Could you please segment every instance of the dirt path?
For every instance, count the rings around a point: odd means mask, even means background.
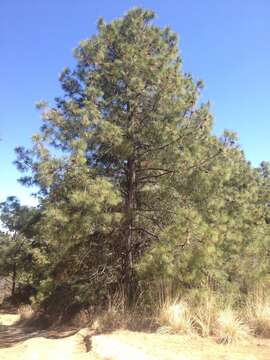
[[[15,314],[0,314],[0,360],[63,360],[86,359],[91,359],[91,356],[86,351],[83,334],[72,329],[48,331],[36,331],[33,329],[24,327],[16,324],[19,319],[19,316]]]
[[[205,339],[197,337],[186,337],[178,335],[165,335],[149,333],[125,331],[117,331],[110,334],[94,336],[90,337],[91,350],[87,352],[86,340],[89,334],[89,330],[85,329],[78,331],[74,329],[58,329],[47,331],[39,331],[21,326],[16,322],[20,319],[16,313],[4,314],[0,312],[0,360],[244,360],[270,360],[270,340],[260,339],[253,338],[249,343],[227,346],[219,345],[212,339]]]
[[[18,324],[19,316],[15,314],[0,314],[0,360],[81,360],[85,359],[92,360],[152,360],[151,356],[146,356],[140,349],[123,343],[106,335],[100,336],[94,336],[88,345],[86,339],[89,334],[89,330],[85,329],[78,331],[71,329],[57,329],[49,331],[35,331],[34,329],[23,327]],[[87,353],[88,347],[91,342],[91,350]]]

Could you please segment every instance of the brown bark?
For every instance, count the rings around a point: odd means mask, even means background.
[[[134,296],[134,287],[133,264],[133,251],[132,251],[134,239],[134,230],[133,232],[134,224],[134,218],[136,206],[136,179],[135,158],[128,159],[127,169],[128,167],[127,178],[127,187],[126,210],[126,229],[125,233],[126,235],[125,264],[124,273],[125,283],[125,287],[127,298],[129,303],[131,303]]]
[[[12,282],[11,297],[13,297],[15,293],[16,284],[17,270],[16,262],[14,262],[12,270]]]

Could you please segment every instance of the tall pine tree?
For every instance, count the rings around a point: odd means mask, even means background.
[[[121,275],[120,280],[124,283],[127,294],[131,297],[134,280],[134,261],[154,241],[160,241],[159,233],[175,220],[175,214],[184,201],[177,188],[179,180],[219,153],[219,149],[209,156],[207,145],[212,119],[207,105],[197,106],[201,82],[195,83],[190,75],[182,72],[176,35],[168,28],[162,29],[153,25],[154,12],[135,8],[122,18],[107,24],[101,19],[98,24],[98,34],[82,42],[75,52],[78,63],[75,70],[65,69],[60,78],[65,95],[57,99],[54,107],[44,109],[43,116],[44,123],[40,133],[34,137],[33,150],[17,149],[19,157],[18,164],[23,170],[31,167],[33,177],[24,177],[23,182],[40,185],[53,233],[61,239],[64,233],[71,231],[66,236],[70,242],[102,232],[109,233],[116,241],[114,247],[120,258]]]

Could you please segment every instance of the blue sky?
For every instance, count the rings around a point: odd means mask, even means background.
[[[40,117],[34,106],[37,101],[41,99],[52,101],[55,96],[61,95],[58,80],[59,73],[65,67],[74,65],[72,51],[81,40],[91,36],[96,30],[97,19],[102,16],[108,21],[121,15],[133,6],[141,6],[155,10],[158,16],[156,23],[161,26],[169,25],[180,37],[180,47],[184,62],[184,70],[192,73],[196,79],[204,79],[205,85],[203,100],[210,100],[215,118],[214,132],[218,134],[225,128],[238,132],[241,144],[248,158],[255,166],[263,160],[270,160],[270,90],[270,1],[266,0],[147,0],[143,1],[115,0],[45,0],[0,0],[0,43],[1,47],[0,68],[0,155],[1,172],[0,181],[0,200],[11,194],[17,195],[25,203],[33,203],[29,195],[31,190],[23,188],[16,180],[20,175],[12,163],[15,159],[14,147],[18,145],[29,145],[32,134],[36,132],[40,125]]]

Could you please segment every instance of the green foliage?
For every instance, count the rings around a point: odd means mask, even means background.
[[[1,214],[0,218],[3,226],[6,231],[0,234],[0,270],[1,276],[10,277],[12,282],[11,296],[15,301],[15,296],[19,301],[29,301],[29,296],[35,292],[35,288],[40,279],[43,268],[46,263],[45,244],[39,241],[38,234],[38,224],[40,220],[40,213],[38,209],[21,206],[17,198],[13,197],[9,197],[6,201],[0,204],[1,208]]]
[[[260,279],[264,279],[269,272],[269,199],[270,172],[268,163],[263,162],[259,169],[254,169],[246,160],[234,134],[226,130],[220,139],[212,134],[212,117],[208,104],[200,104],[199,99],[203,82],[195,82],[191,75],[183,72],[177,37],[169,28],[160,28],[152,24],[153,12],[137,8],[130,11],[123,17],[107,24],[101,19],[98,24],[98,34],[80,43],[75,52],[77,64],[74,70],[65,69],[59,78],[65,95],[57,98],[53,107],[44,102],[37,104],[42,111],[43,124],[39,133],[33,136],[32,149],[17,148],[17,166],[27,174],[20,180],[27,185],[39,186],[40,205],[31,222],[27,221],[25,227],[24,212],[28,217],[31,210],[21,209],[17,219],[14,211],[3,211],[5,221],[21,234],[38,245],[31,248],[32,261],[40,274],[37,299],[41,303],[58,296],[60,288],[66,290],[71,304],[103,302],[109,299],[112,292],[123,287],[129,300],[134,300],[139,285],[147,292],[159,280],[172,283],[180,290],[203,287],[206,281],[213,289],[228,292],[246,292]]]

